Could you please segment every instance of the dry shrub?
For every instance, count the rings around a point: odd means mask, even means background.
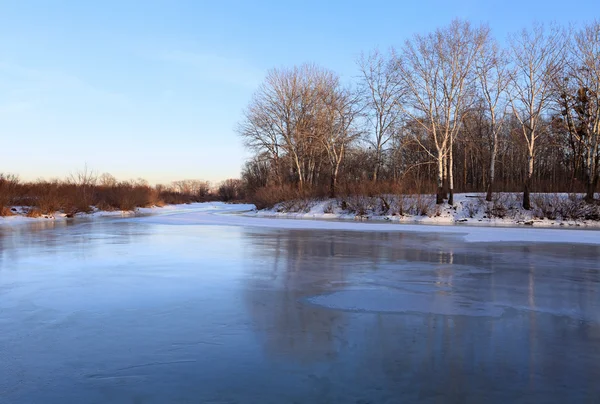
[[[391,195],[387,194],[374,197],[364,196],[351,196],[338,199],[338,203],[341,209],[347,212],[360,216],[368,216],[372,215],[381,216],[389,215],[396,216],[429,216],[435,213],[435,198],[431,195],[424,195],[420,194],[410,195]]]
[[[14,216],[14,212],[9,207],[5,206],[1,206],[0,209],[0,217]]]
[[[402,194],[395,197],[395,202],[392,210],[393,214],[400,216],[430,216],[435,209],[435,198],[431,195],[420,194],[406,195]]]
[[[431,216],[431,212],[435,210],[434,208],[436,208],[435,197],[431,195],[418,194],[414,196],[415,201],[414,206],[415,211],[412,213],[421,216]],[[439,210],[433,213],[437,216],[439,216]]]
[[[52,214],[60,210],[63,206],[63,199],[61,196],[61,185],[56,181],[51,182],[41,182],[34,185],[31,190],[31,196],[34,202],[31,206],[35,206],[44,214]]]
[[[311,199],[301,198],[302,199],[291,200],[282,202],[277,204],[275,208],[277,212],[284,213],[309,213],[313,206],[315,206],[316,203],[317,202]]]
[[[332,214],[334,213],[335,205],[333,202],[329,202],[331,203],[326,204],[324,208],[323,213],[328,214]]]
[[[102,211],[106,211],[108,212],[116,210],[116,208],[108,203],[104,200],[103,200],[99,202],[94,206],[99,210]]]
[[[282,187],[276,186],[269,186],[260,188],[249,197],[249,202],[254,204],[259,209],[265,209],[274,207],[278,203],[299,198],[300,192],[295,187],[287,185]]]
[[[9,216],[11,213],[10,208],[14,203],[17,198],[17,194],[19,186],[19,180],[16,175],[0,173],[0,209],[8,208],[8,214],[0,214],[0,216]]]
[[[478,212],[481,205],[481,200],[478,200],[478,202],[469,201],[464,205],[464,209],[469,217],[470,218],[474,218],[477,213]]]
[[[356,196],[352,195],[341,199],[340,206],[346,212],[354,214],[358,216],[366,216],[373,213],[375,209],[378,199],[373,197],[365,196]]]
[[[231,201],[240,200],[244,198],[243,188],[243,184],[241,180],[237,179],[227,179],[220,185],[218,190],[218,194],[221,200],[227,202]]]
[[[480,204],[485,206],[484,212],[487,218],[500,218],[500,219],[508,217],[514,218],[520,211],[521,202],[517,194],[505,193],[493,193],[492,201],[488,202],[483,198],[480,199]]]
[[[338,195],[342,197],[351,196],[365,196],[374,197],[382,195],[400,194],[404,192],[402,185],[398,183],[390,181],[380,182],[362,181],[360,182],[348,183],[341,185],[338,189]]]
[[[533,211],[534,217],[542,219],[544,218],[552,220],[600,220],[600,206],[594,203],[592,204],[588,203],[581,197],[575,194],[571,194],[567,197],[559,194],[533,194],[532,199]]]
[[[561,205],[561,199],[559,195],[555,194],[533,194],[531,197],[534,217],[542,219],[542,218],[546,218],[552,220],[556,220],[558,217],[559,205]]]
[[[208,185],[207,181],[190,180],[175,182],[170,187],[160,186],[152,187],[143,179],[119,182],[108,174],[103,174],[98,181],[92,171],[85,170],[64,180],[39,180],[35,182],[20,183],[16,176],[0,174],[0,207],[23,206],[34,207],[43,214],[53,214],[59,210],[70,216],[82,212],[88,213],[92,211],[94,206],[101,210],[133,210],[138,207],[158,206],[205,201],[214,197],[208,192]]]
[[[26,217],[33,218],[37,218],[43,216],[43,214],[41,210],[36,208],[31,208],[27,210]]]

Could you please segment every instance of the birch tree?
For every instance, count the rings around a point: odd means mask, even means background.
[[[536,141],[544,133],[542,129],[544,114],[548,113],[548,108],[553,96],[552,83],[557,74],[564,51],[564,30],[554,26],[547,28],[540,24],[535,24],[531,30],[524,29],[519,33],[510,37],[510,53],[514,69],[511,75],[510,100],[513,112],[521,127],[522,134],[526,145],[527,163],[523,188],[523,208],[527,210],[531,209],[530,195],[531,185],[534,169],[534,161],[536,149]]]
[[[510,77],[506,55],[498,46],[496,42],[492,37],[488,37],[479,51],[474,65],[476,74],[478,91],[484,113],[487,120],[490,150],[489,175],[489,181],[486,193],[486,200],[491,201],[494,187],[495,175],[495,168],[498,149],[498,136],[504,124],[507,106],[507,89]]]

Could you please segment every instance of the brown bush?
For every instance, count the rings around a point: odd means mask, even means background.
[[[284,186],[268,186],[257,189],[248,199],[249,202],[254,204],[258,209],[265,209],[274,207],[277,204],[281,202],[295,200],[301,198],[301,193],[296,187],[289,185]]]
[[[27,210],[26,217],[33,218],[37,218],[43,216],[43,214],[39,209],[35,208],[31,208]]]
[[[1,206],[3,207],[0,207],[0,217],[13,216],[14,214],[9,207],[5,206]]]
[[[139,207],[162,206],[166,204],[179,204],[205,201],[214,199],[214,195],[210,194],[208,190],[208,183],[204,181],[191,180],[176,182],[171,187],[159,186],[153,187],[143,180],[125,181],[119,182],[108,174],[103,174],[98,182],[91,171],[85,171],[72,176],[65,180],[38,181],[21,183],[16,176],[0,174],[0,208],[5,207],[9,209],[4,212],[10,212],[10,206],[26,206],[34,208],[42,214],[53,214],[59,210],[70,216],[81,212],[88,213],[92,211],[94,207],[101,210],[133,210]]]
[[[16,198],[17,194],[17,190],[19,186],[19,180],[17,176],[10,174],[4,174],[0,173],[0,209],[8,208],[8,214],[0,214],[0,216],[7,216],[11,214],[10,210],[10,206],[12,206]]]

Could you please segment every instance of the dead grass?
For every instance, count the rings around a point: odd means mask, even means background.
[[[566,198],[559,194],[532,194],[533,216],[539,219],[581,221],[588,220],[592,220],[596,221],[600,220],[600,206],[595,203],[586,203],[583,197],[575,194],[571,194]]]
[[[338,204],[340,208],[348,213],[354,214],[361,217],[368,216],[429,216],[440,215],[436,210],[435,199],[432,195],[414,194],[402,194],[396,195],[386,194],[375,196],[356,196],[342,197],[338,198]]]
[[[1,208],[0,206],[0,216],[4,217],[13,216],[14,214],[14,213],[10,208],[6,206],[2,206]]]
[[[31,218],[36,218],[41,217],[44,215],[40,209],[35,208],[31,208],[27,210],[26,217]]]

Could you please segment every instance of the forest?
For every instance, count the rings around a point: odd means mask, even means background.
[[[416,34],[398,47],[384,51],[375,49],[361,55],[356,62],[356,75],[349,80],[326,68],[311,63],[270,70],[248,104],[237,130],[253,156],[242,169],[242,184],[250,200],[264,206],[299,196],[319,197],[366,193],[415,193],[435,195],[437,204],[453,204],[456,192],[483,192],[489,202],[495,192],[522,192],[522,208],[531,209],[531,192],[582,193],[587,203],[598,203],[594,198],[599,179],[600,139],[600,22],[594,21],[582,27],[567,27],[551,24],[535,24],[500,41],[494,37],[488,25],[475,25],[468,21],[454,20],[448,25],[426,34]]]

